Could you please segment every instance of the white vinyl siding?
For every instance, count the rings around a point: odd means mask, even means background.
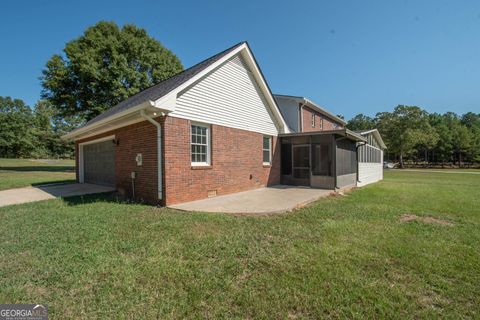
[[[383,179],[383,165],[379,163],[359,163],[359,182],[356,184],[359,186],[363,186],[367,185],[371,183],[377,182]]]
[[[269,107],[255,80],[240,55],[236,55],[196,83],[179,94],[175,110],[168,115],[195,121],[235,128],[276,136],[278,132]]]
[[[358,148],[358,168],[359,182],[356,184],[359,186],[363,186],[379,181],[383,179],[383,151],[378,147],[378,143],[371,133],[370,135],[365,136],[368,141],[366,145],[363,145]]]

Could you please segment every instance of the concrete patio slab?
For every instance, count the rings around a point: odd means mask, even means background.
[[[218,212],[242,214],[263,215],[287,212],[306,205],[322,197],[326,197],[335,191],[332,190],[316,189],[305,187],[289,186],[280,185],[276,186],[263,188],[200,200],[169,206],[171,208],[188,211]]]
[[[66,197],[90,194],[115,191],[115,188],[85,183],[83,184],[75,183],[73,184],[55,184],[31,187],[19,188],[0,191],[0,207],[15,204],[19,204],[44,200],[57,198],[58,197]]]

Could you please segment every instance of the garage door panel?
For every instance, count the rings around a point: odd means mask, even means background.
[[[115,186],[115,144],[110,140],[102,142],[85,145],[83,147],[84,182],[108,186]]]

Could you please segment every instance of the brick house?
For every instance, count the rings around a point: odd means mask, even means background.
[[[267,83],[247,43],[242,42],[201,62],[186,70],[123,101],[66,135],[65,139],[74,139],[76,148],[76,173],[78,182],[114,186],[118,192],[135,199],[162,205],[169,205],[283,183],[306,185],[314,187],[339,187],[356,184],[356,180],[350,176],[356,165],[356,142],[366,142],[365,138],[344,128],[345,122],[309,101],[297,102],[298,114],[302,119],[295,127],[285,115],[283,100],[288,96],[273,96]],[[311,179],[320,163],[319,156],[328,160],[322,166],[332,166],[325,173],[330,178],[327,183],[320,183],[322,178]],[[337,165],[348,168],[336,174]],[[321,142],[328,143],[328,147],[316,148]],[[341,178],[346,174],[352,179]],[[303,147],[310,142],[308,150]]]

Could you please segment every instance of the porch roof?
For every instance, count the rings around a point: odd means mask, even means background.
[[[365,142],[367,142],[366,138],[355,132],[348,129],[337,129],[339,130],[335,130],[317,131],[311,132],[291,133],[287,133],[279,134],[279,137],[286,137],[307,136],[328,135],[332,134],[342,136],[354,141]]]

